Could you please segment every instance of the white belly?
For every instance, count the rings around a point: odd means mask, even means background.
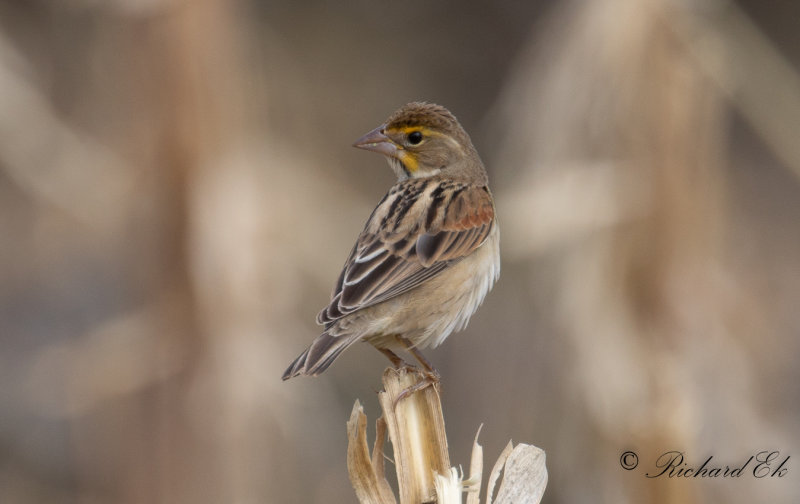
[[[453,332],[463,330],[496,281],[500,272],[499,241],[499,230],[496,224],[482,246],[469,256],[417,288],[380,305],[377,315],[364,333],[365,338],[378,347],[395,347],[394,335],[398,334],[407,338],[419,348],[437,347]]]

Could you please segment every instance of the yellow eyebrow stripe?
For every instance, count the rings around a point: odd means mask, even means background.
[[[428,128],[417,126],[406,126],[400,128],[399,131],[404,134],[407,135],[413,132],[420,131],[423,135],[432,133]]]
[[[426,136],[444,136],[439,132],[431,129],[424,126],[404,126],[397,128],[391,128],[390,132],[391,131],[399,132],[405,135],[415,132],[420,132]]]

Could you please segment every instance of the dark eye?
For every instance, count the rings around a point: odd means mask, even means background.
[[[421,142],[423,138],[423,134],[419,131],[414,131],[410,133],[409,133],[407,137],[408,143],[412,145],[416,145],[420,143]]]

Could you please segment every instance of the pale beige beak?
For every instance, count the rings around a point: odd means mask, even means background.
[[[397,157],[398,146],[388,137],[384,133],[385,125],[382,125],[358,139],[353,145],[355,147],[383,154],[390,157]]]

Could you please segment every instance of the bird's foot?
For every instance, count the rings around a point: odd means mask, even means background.
[[[406,369],[415,372],[419,372],[423,375],[422,379],[413,385],[401,391],[395,399],[393,406],[396,410],[397,405],[403,400],[424,389],[433,386],[438,386],[440,383],[440,375],[435,369],[427,370],[421,370],[414,366],[406,365]]]
[[[392,351],[386,348],[375,347],[389,359],[395,369],[409,368],[409,364],[405,362],[402,358]]]

